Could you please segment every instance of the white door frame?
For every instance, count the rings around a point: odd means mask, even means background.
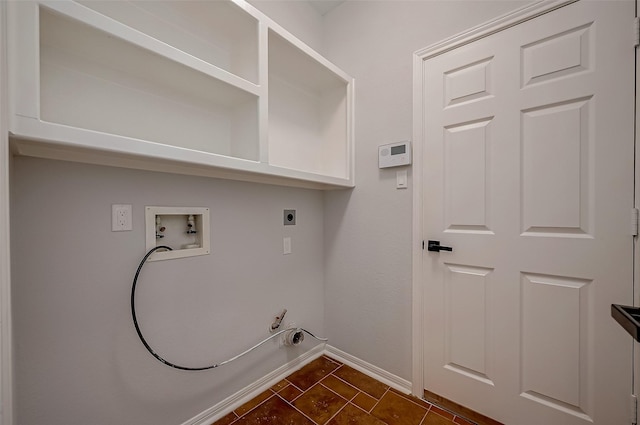
[[[423,355],[425,339],[423,325],[424,309],[423,270],[423,209],[423,142],[422,138],[423,108],[422,98],[423,88],[422,68],[424,61],[472,42],[509,28],[536,17],[572,3],[579,0],[543,0],[528,5],[425,48],[415,52],[413,62],[413,147],[414,151],[413,172],[413,206],[412,241],[413,245],[412,258],[412,393],[419,398],[423,397],[424,387],[424,360]],[[640,179],[636,177],[638,187],[640,183]]]
[[[638,147],[638,138],[640,135],[640,47],[636,47],[635,55],[636,71],[636,87],[635,118],[636,124],[635,128],[634,141],[636,147],[635,168],[635,192],[634,205],[636,209],[640,208],[640,150]],[[634,240],[634,281],[633,298],[634,306],[640,306],[640,238],[638,235]],[[640,344],[633,343],[634,351],[634,357],[633,393],[636,395],[640,394]],[[636,0],[636,16],[640,15],[640,0]],[[637,405],[636,407],[636,417],[637,415]]]
[[[10,194],[9,182],[10,174],[10,153],[8,137],[8,118],[7,47],[6,2],[0,2],[0,425],[13,425],[13,383],[11,307],[10,290],[11,286],[10,273],[9,204]]]

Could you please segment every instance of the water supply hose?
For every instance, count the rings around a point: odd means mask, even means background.
[[[284,329],[273,334],[263,340],[250,348],[231,358],[219,363],[201,367],[188,367],[175,364],[165,359],[155,352],[145,339],[138,324],[135,306],[135,294],[138,278],[144,265],[151,254],[158,250],[163,249],[171,251],[173,249],[168,246],[160,245],[149,250],[143,258],[138,267],[133,280],[131,294],[131,310],[133,322],[138,336],[140,340],[149,353],[153,355],[156,359],[166,365],[176,369],[190,371],[200,371],[212,369],[230,363],[239,358],[247,354],[274,338],[286,332],[293,331],[296,333],[303,332],[315,339],[322,342],[328,341],[327,338],[318,337],[303,328],[292,328]]]

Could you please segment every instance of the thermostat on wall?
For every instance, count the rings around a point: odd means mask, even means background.
[[[411,141],[405,141],[403,142],[394,143],[379,146],[379,168],[384,168],[407,165],[411,164]]]

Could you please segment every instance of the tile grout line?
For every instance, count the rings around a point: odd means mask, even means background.
[[[455,425],[460,425],[459,423],[454,420],[457,418],[459,418],[473,425],[477,425],[477,423],[472,421],[471,420],[459,415],[455,414],[454,415],[454,419],[453,421]]]
[[[240,415],[234,410],[233,412],[237,417],[238,415],[238,419],[246,415],[251,412],[257,408],[265,402],[273,397],[273,396],[277,394],[273,392],[269,388],[269,391],[271,391],[271,395],[260,402],[245,412]],[[249,400],[249,402],[255,400],[255,396],[253,399]],[[243,406],[238,406],[241,407]]]
[[[331,376],[349,387],[354,389],[357,393],[350,399],[346,401],[351,402],[358,396],[359,393],[364,392],[359,388],[358,388],[335,375],[334,376],[333,372],[328,375],[324,377],[321,381],[319,381],[322,385],[330,390],[332,389],[326,386],[326,385],[321,383],[329,376]],[[341,398],[345,399],[347,398],[343,397]],[[336,391],[331,390],[334,392]]]
[[[357,394],[350,399],[348,399],[339,394],[335,391],[328,387],[320,381],[320,382],[317,383],[326,389],[335,394],[339,397],[344,400],[348,403],[352,401],[351,400],[357,396]]]
[[[286,402],[289,404],[291,404],[296,400],[306,393],[308,390],[302,390],[302,389],[291,382],[287,380],[288,383],[300,392],[300,394],[299,394],[290,401],[286,400],[282,397],[281,398]]]
[[[435,405],[434,404],[425,400],[419,399],[417,399],[427,404],[429,406],[425,406],[421,404],[416,402],[413,398],[396,390],[397,391],[391,391],[391,392],[401,396],[408,401],[416,405],[431,411],[431,407]],[[449,411],[445,409],[442,409],[450,413],[456,417],[455,413]]]
[[[234,411],[230,412],[236,417],[231,421],[229,425],[231,425],[240,419],[240,415],[239,417]],[[212,423],[211,425],[213,425]]]
[[[287,382],[295,388],[302,392],[290,402],[284,399],[276,393],[282,400],[305,417],[310,420],[313,424],[318,425],[323,425],[320,424],[296,407],[293,403],[300,398],[316,385],[320,385],[344,400],[346,399],[330,389],[320,382],[328,376],[332,374],[332,372],[330,372],[318,380],[306,390],[303,390],[285,378],[286,383]],[[327,423],[336,415],[333,415],[329,420],[324,423]],[[340,364],[334,371],[340,368],[341,366]],[[342,410],[345,407],[343,406],[338,412]],[[332,363],[336,364],[334,360]],[[348,400],[345,405],[349,403]]]
[[[429,412],[430,408],[426,410],[422,418],[418,424],[419,425],[424,425],[425,423],[426,418]]]
[[[372,411],[375,406],[390,389],[390,387],[385,385],[387,388],[383,394],[380,398],[377,398],[366,391],[352,384],[347,381],[336,375],[333,375],[333,371],[331,374],[332,375],[337,379],[341,381],[349,386],[370,397],[377,401],[368,413]]]
[[[423,399],[418,399],[422,402],[428,404],[428,406],[424,406],[419,403],[415,402],[414,400],[407,396],[403,394],[403,398],[418,406],[422,407],[427,409],[427,413],[431,411],[434,406],[452,415],[454,417],[451,419],[449,419],[435,411],[433,413],[448,420],[456,425],[460,425],[455,422],[456,417],[462,419],[475,425],[477,425],[476,423],[464,417],[459,415],[455,412],[445,408]]]
[[[382,399],[390,390],[390,388],[387,388],[387,389],[380,398],[379,400],[378,398],[369,412],[370,415],[378,404],[379,404]]]
[[[382,400],[391,392],[397,397],[425,410],[423,415],[417,425],[426,425],[427,417],[430,412],[445,420],[448,425],[462,425],[456,422],[458,418],[473,425],[477,424],[454,412],[423,399],[418,399],[382,383],[385,389],[379,399],[360,387],[369,388],[372,392],[379,393],[380,388],[368,385],[368,381],[356,380],[360,386],[351,383],[336,374],[339,370],[345,368],[345,372],[349,371],[344,363],[340,363],[324,354],[322,358],[332,364],[325,364],[327,368],[317,369],[314,375],[309,375],[304,379],[305,384],[311,377],[313,381],[307,390],[303,390],[288,379],[288,376],[272,387],[268,388],[266,398],[239,416],[235,409],[230,412],[233,416],[229,425],[239,424],[242,419],[251,415],[255,416],[255,411],[269,401],[275,396],[293,410],[309,421],[311,425],[325,425],[333,421],[350,405],[350,409],[354,408],[377,420],[386,425],[394,425],[376,416],[371,413],[380,405]],[[319,416],[315,419],[301,410],[293,404],[305,395],[310,396],[309,391],[317,386],[338,397],[335,404],[344,403],[326,420]],[[290,385],[290,392],[299,391],[298,395],[289,401],[281,393]],[[318,372],[323,373],[333,365],[337,366],[329,372],[315,379]],[[348,399],[337,391],[347,394],[351,392],[356,393]],[[452,419],[437,412],[434,408],[441,409],[444,414],[451,415]],[[362,397],[362,407],[354,401],[358,397]],[[364,407],[369,405],[372,398],[374,402],[368,410]],[[273,387],[279,384],[284,385],[277,390]],[[329,381],[335,386],[335,390],[329,386]],[[328,408],[323,411],[327,413]]]
[[[300,394],[291,401],[290,402],[280,397],[282,400],[292,408],[297,411],[305,417],[310,420],[312,424],[316,425],[320,425],[319,424],[305,413],[296,407],[293,403],[304,395],[308,390],[304,391],[303,390]],[[299,389],[298,387],[294,385],[294,387],[298,388]],[[314,386],[310,387],[311,388]]]
[[[283,399],[283,401],[299,412],[314,424],[321,425],[328,423],[336,417],[347,405],[351,404],[368,414],[371,414],[352,402],[361,392],[368,394],[364,391],[339,377],[333,373],[343,367],[343,364],[338,364],[333,360],[325,356],[323,356],[333,363],[339,366],[321,378],[308,388],[307,390],[303,391],[294,384],[285,378],[286,383],[287,382],[295,388],[302,392],[290,402]],[[339,409],[326,421],[322,424],[318,423],[295,406],[293,402],[301,397],[308,392],[312,388],[316,385],[319,385],[337,396],[341,399],[345,401],[344,405]],[[344,397],[322,383],[328,376],[332,376],[349,387],[356,390],[356,394],[349,399]],[[282,397],[277,393],[274,394],[277,395],[282,399]]]
[[[342,367],[340,366],[328,375],[323,378],[320,382],[324,387],[335,393],[335,392],[322,383],[329,375],[353,389],[356,390],[356,394],[348,400],[346,404],[333,415],[327,422],[329,422],[338,415],[341,411],[345,409],[347,405],[351,405],[365,413],[372,416],[371,413],[382,397],[378,399],[368,393],[360,388],[350,383],[338,376],[333,373]],[[357,398],[361,393],[377,401],[368,411],[359,405],[353,402]],[[386,422],[378,418],[375,418],[383,422],[388,425]],[[384,396],[389,389],[382,395]],[[346,400],[343,396],[342,398]]]
[[[340,413],[347,405],[351,404],[351,401],[358,395],[360,391],[359,391],[349,400],[339,394],[335,391],[323,384],[322,381],[326,379],[329,376],[335,376],[331,372],[315,383],[311,388],[312,388],[316,385],[319,385],[323,387],[327,390],[339,397],[346,402],[326,421],[323,423],[325,424],[328,423]],[[315,423],[319,425],[324,425],[322,424],[318,424],[316,421],[312,420]]]
[[[248,414],[256,409],[267,401],[274,397],[275,396],[277,396],[277,393],[273,392],[270,388],[269,390],[272,394],[270,396],[263,400],[255,406],[242,414],[243,415],[238,415],[235,410],[231,412],[238,417],[231,422],[231,425],[235,423]]]
[[[474,425],[477,425],[477,423],[465,417],[460,415],[453,411],[445,408],[436,404],[423,399],[422,400],[427,403],[428,403],[432,406],[434,406],[452,415],[453,415],[453,419],[451,421],[456,425],[461,425],[457,423],[456,424],[455,419],[458,418],[462,419]],[[435,412],[433,413],[437,414],[439,413]],[[441,416],[443,415],[438,415]]]
[[[404,395],[394,392],[390,386],[376,403],[371,410],[371,413],[387,393],[391,393],[396,395],[404,400],[408,401],[420,408],[425,409],[425,411],[423,415],[417,425],[424,425],[424,422],[433,405],[430,403],[428,403],[428,406],[424,406],[410,399]],[[453,419],[450,420],[441,415],[437,415],[452,423],[452,425],[457,425],[453,421]],[[435,411],[434,414],[438,414]]]
[[[448,418],[442,415],[435,411],[432,412],[433,414],[445,419],[455,425],[460,425],[459,423],[455,422],[456,417],[461,417],[459,418],[466,420],[467,422],[474,423],[470,421],[465,419],[465,418],[458,416],[453,413],[449,411],[445,410],[448,414],[449,412],[453,417],[452,419],[448,419]],[[431,411],[431,409],[428,410]]]
[[[339,366],[340,367],[345,364],[343,363],[341,363],[336,360],[332,359],[332,358],[325,355],[321,356],[327,359],[333,363]]]
[[[276,394],[280,399],[298,412],[303,416],[309,420],[310,420],[312,424],[317,425],[322,425],[320,424],[319,424],[314,420],[295,406],[292,402],[290,403],[286,400]]]
[[[349,406],[350,402],[348,400],[341,408],[325,422],[325,424],[331,422],[335,417],[339,415],[339,413],[343,411],[348,404]]]

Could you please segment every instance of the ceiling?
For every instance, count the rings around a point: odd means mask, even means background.
[[[317,11],[322,15],[324,15],[333,9],[346,1],[347,0],[308,0],[309,4]]]

